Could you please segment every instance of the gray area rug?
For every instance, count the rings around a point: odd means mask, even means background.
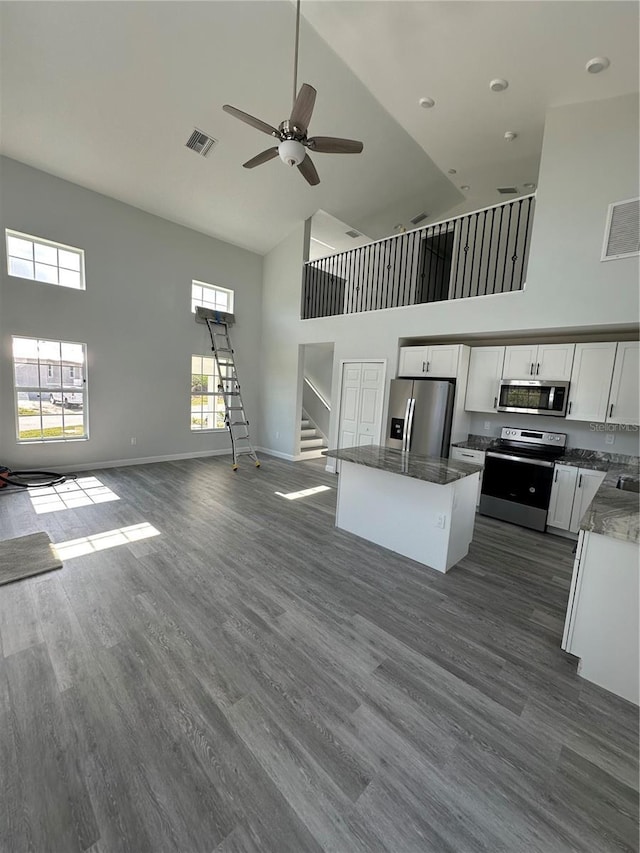
[[[45,572],[62,568],[62,562],[57,556],[47,533],[43,532],[33,534],[8,540],[0,541],[0,585]]]

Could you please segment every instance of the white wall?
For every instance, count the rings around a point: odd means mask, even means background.
[[[195,455],[229,447],[227,432],[192,433],[190,429],[190,354],[211,352],[206,327],[196,324],[190,310],[190,290],[192,278],[234,289],[237,324],[231,332],[249,420],[258,414],[258,378],[262,257],[169,222],[4,157],[0,160],[1,226],[85,249],[87,292],[80,292],[8,276],[3,246],[0,328],[2,360],[0,364],[0,462],[16,468],[84,466],[111,461],[189,453]],[[11,359],[12,334],[83,342],[87,344],[90,440],[22,445],[16,444]]]
[[[274,382],[278,390],[264,398],[262,411],[269,428],[264,441],[274,441],[274,422],[295,421],[296,370],[291,366],[286,382],[281,371],[284,362],[292,361],[298,343],[335,341],[333,395],[338,399],[340,358],[388,358],[388,381],[396,375],[398,338],[449,337],[454,340],[481,333],[505,336],[509,333],[598,329],[605,331],[638,323],[638,258],[599,262],[608,203],[638,195],[638,104],[635,95],[551,109],[545,132],[526,288],[519,292],[301,321],[299,315],[301,260],[304,255],[302,227],[291,235],[265,260],[265,295],[282,306],[277,322],[266,322],[263,331],[264,386],[270,388]],[[293,437],[282,424],[277,450],[294,454]],[[334,417],[329,440],[335,447],[337,426]],[[272,271],[267,282],[267,267]]]

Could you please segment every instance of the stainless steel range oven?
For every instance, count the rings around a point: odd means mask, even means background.
[[[553,480],[555,461],[564,454],[567,435],[504,427],[501,432],[500,438],[491,444],[486,453],[479,510],[482,514],[541,531],[545,530]]]

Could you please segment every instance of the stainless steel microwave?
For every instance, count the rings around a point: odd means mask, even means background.
[[[497,411],[523,413],[560,417],[566,416],[568,400],[569,383],[561,381],[529,380],[520,379],[504,380],[500,382]]]

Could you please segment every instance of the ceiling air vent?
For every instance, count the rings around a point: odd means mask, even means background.
[[[610,260],[634,256],[640,254],[640,199],[636,198],[610,204],[608,210],[603,249],[601,260]]]
[[[353,229],[346,232],[345,231],[346,235],[354,239],[360,237],[361,235],[360,233]]]
[[[216,144],[217,140],[198,129],[196,127],[186,143],[186,147],[194,151],[202,156],[206,156],[215,144]]]
[[[497,190],[500,194],[517,194],[518,190],[514,187],[498,187]]]
[[[417,225],[428,217],[428,213],[424,212],[422,212],[410,220],[411,224]]]

